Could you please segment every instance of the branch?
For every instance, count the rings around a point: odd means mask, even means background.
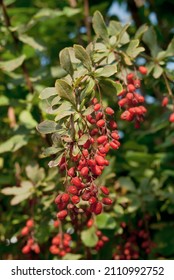
[[[86,29],[87,31],[88,43],[90,43],[91,39],[91,25],[89,19],[90,19],[89,8],[89,4],[88,0],[84,0],[84,12],[85,20],[84,18],[85,22]]]

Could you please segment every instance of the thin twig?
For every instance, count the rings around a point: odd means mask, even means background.
[[[89,4],[88,0],[84,0],[84,8],[85,24],[87,32],[88,43],[92,42],[91,41],[91,25],[89,19],[90,19],[89,8]]]

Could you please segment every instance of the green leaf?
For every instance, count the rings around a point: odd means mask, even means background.
[[[169,44],[165,52],[166,53],[166,57],[173,56],[174,56],[174,37]]]
[[[139,27],[135,34],[135,39],[140,39],[144,33],[148,30],[148,28],[147,24],[143,24],[143,25]]]
[[[113,217],[112,218],[110,214],[106,213],[102,213],[96,217],[96,223],[98,228],[101,229],[115,229],[117,225],[115,219]]]
[[[28,192],[28,193],[18,195],[13,198],[10,202],[10,203],[12,206],[16,205],[25,200],[31,196],[31,193]]]
[[[25,169],[27,177],[34,183],[36,184],[42,182],[42,181],[45,177],[45,173],[44,168],[39,168],[39,165],[36,163],[34,162],[29,165],[27,165]]]
[[[52,155],[57,154],[59,152],[63,150],[63,148],[58,148],[51,146],[53,147],[49,147],[45,149],[44,150],[42,154],[42,155],[46,157]]]
[[[42,99],[47,99],[52,96],[57,95],[56,88],[54,87],[50,87],[46,88],[40,93],[39,98]]]
[[[163,68],[158,65],[155,65],[153,72],[153,76],[156,80],[157,79],[161,76],[163,72]]]
[[[92,227],[86,230],[81,231],[81,239],[84,245],[88,247],[93,247],[97,244],[98,240],[98,238],[96,234],[96,230],[95,227]]]
[[[144,51],[145,49],[142,47],[138,47],[139,45],[139,40],[137,39],[133,40],[131,40],[126,51],[127,55],[131,57],[131,58],[135,58],[139,53]]]
[[[76,104],[75,100],[75,96],[74,96],[72,87],[65,81],[61,79],[58,79],[55,84],[56,90],[58,94],[61,98],[66,100],[73,104],[74,105]]]
[[[58,166],[64,154],[64,152],[61,153],[61,154],[57,156],[54,160],[51,160],[48,164],[48,165],[50,168]]]
[[[107,65],[101,68],[98,68],[95,72],[95,76],[98,77],[102,76],[105,77],[109,77],[113,75],[117,72],[117,68],[116,65]]]
[[[65,48],[60,52],[59,56],[60,60],[60,64],[63,69],[72,76],[74,71],[73,68],[72,62],[71,61],[70,52],[69,48]]]
[[[120,177],[118,180],[119,184],[120,182],[121,187],[126,189],[128,191],[134,192],[136,190],[134,182],[132,181],[130,177]]]
[[[149,27],[147,31],[145,32],[143,36],[143,40],[147,46],[148,46],[152,56],[155,57],[156,57],[159,51],[161,50],[157,44],[157,37],[155,31],[153,27]]]
[[[119,83],[117,83],[109,79],[99,79],[99,84],[101,88],[101,89],[105,94],[112,95],[118,95],[123,89],[121,84]]]
[[[114,206],[114,212],[119,215],[123,215],[124,214],[124,210],[122,206],[117,204]]]
[[[30,45],[31,47],[40,51],[42,51],[46,48],[43,46],[39,43],[32,37],[29,36],[25,34],[23,34],[19,36],[19,40],[26,44]]]
[[[78,141],[78,145],[84,145],[89,138],[90,137],[86,134],[83,134]]]
[[[26,57],[25,55],[21,55],[20,57],[7,61],[3,62],[0,62],[0,68],[5,71],[9,72],[13,71],[22,65]]]
[[[23,181],[21,187],[8,187],[1,190],[2,193],[6,195],[17,195],[24,194],[30,192],[31,189],[32,191],[33,187],[33,186],[31,182],[29,181]]]
[[[55,132],[59,130],[59,127],[56,122],[48,120],[46,121],[41,122],[37,127],[36,127],[39,132],[43,134],[47,134]]]
[[[85,49],[80,45],[74,45],[75,57],[81,61],[84,66],[84,67],[88,69],[88,71],[91,71],[92,64],[91,59],[89,55]]]
[[[32,129],[30,128],[35,128],[37,124],[37,123],[29,111],[25,110],[21,112],[19,116],[19,118],[20,122],[26,126],[27,128]]]
[[[55,121],[58,121],[65,117],[69,116],[75,112],[73,108],[72,109],[72,105],[67,101],[64,101],[59,107],[56,111],[56,114]]]
[[[16,151],[27,144],[29,140],[29,137],[27,135],[23,134],[19,135],[12,136],[11,138],[0,145],[0,153],[9,152],[14,152]]]
[[[92,21],[93,25],[93,28],[96,34],[97,35],[103,39],[104,41],[108,43],[109,41],[108,31],[105,23],[103,17],[99,11],[96,11],[94,14]]]

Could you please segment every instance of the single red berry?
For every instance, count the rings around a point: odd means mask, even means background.
[[[95,106],[96,103],[98,103],[97,97],[96,99],[95,96],[92,100],[92,102]]]
[[[116,140],[118,140],[120,138],[118,133],[116,132],[112,132],[111,135],[112,138]]]
[[[147,69],[145,66],[140,66],[138,69],[141,74],[146,75],[148,70]]]
[[[36,243],[32,246],[32,250],[37,254],[41,253],[40,252],[40,248],[38,244]]]
[[[96,119],[97,121],[101,119],[102,117],[103,119],[103,113],[101,112],[97,112],[96,115]]]
[[[82,183],[80,178],[76,177],[74,177],[73,179],[72,177],[71,183],[77,187],[79,188],[82,187]]]
[[[62,193],[61,201],[65,203],[69,203],[68,202],[70,198],[69,194],[65,193],[63,195]]]
[[[133,82],[133,83],[135,87],[136,88],[140,88],[141,84],[141,81],[139,79],[135,79]]]
[[[105,159],[101,156],[95,156],[95,159],[98,165],[102,166],[105,165]]]
[[[135,86],[132,84],[128,84],[127,87],[128,91],[133,92],[135,91]]]
[[[80,172],[81,176],[85,177],[88,176],[89,170],[89,168],[87,167],[83,167]]]
[[[108,195],[109,193],[109,189],[107,187],[103,186],[100,187],[100,188],[103,193],[103,194]]]
[[[115,114],[114,113],[114,110],[112,108],[108,107],[105,109],[106,114],[111,115]]]
[[[119,148],[119,145],[118,145],[113,141],[110,142],[110,147],[116,150],[117,149]]]
[[[173,123],[174,121],[174,113],[172,113],[169,118],[169,121]]]
[[[26,226],[30,228],[32,228],[34,225],[34,220],[32,219],[30,219],[26,222]]]
[[[97,121],[96,125],[99,127],[103,127],[105,124],[105,120],[101,119],[102,120]]]
[[[63,210],[57,213],[57,217],[58,219],[63,220],[68,214],[67,210]]]
[[[92,196],[91,198],[90,196],[89,203],[89,204],[93,204],[97,202],[97,201],[96,197]]]
[[[30,231],[29,227],[25,226],[27,227],[24,227],[21,231],[21,235],[24,236],[28,235],[29,231]]]
[[[129,75],[128,73],[126,77],[128,82],[132,82],[132,81],[134,78],[134,73],[129,73]]]
[[[68,176],[73,177],[75,176],[75,169],[76,168],[72,167],[68,170],[68,173],[67,171]]]
[[[102,203],[106,205],[111,205],[113,203],[112,199],[111,199],[107,197],[103,198],[102,199]]]
[[[103,144],[106,140],[107,142],[107,138],[108,139],[106,135],[103,135],[97,138],[97,143],[99,144]]]
[[[31,247],[34,243],[34,239],[33,238],[29,238],[27,241],[27,245]]]
[[[89,219],[87,223],[87,227],[91,227],[94,223],[94,220],[93,219]]]
[[[27,245],[22,248],[22,252],[23,254],[27,254],[31,251],[31,247]]]
[[[103,209],[102,204],[101,202],[97,202],[94,206],[94,208],[93,212],[97,215],[99,215],[102,211],[102,207]]]
[[[75,195],[71,197],[71,201],[75,204],[79,203],[80,199],[78,196]]]
[[[98,102],[97,104],[94,105],[94,111],[96,111],[100,110],[101,106]]]
[[[77,194],[78,192],[78,190],[76,186],[69,186],[68,188],[68,192],[71,194]]]
[[[164,97],[162,101],[162,105],[163,107],[167,106],[169,101],[168,98],[169,97]]]
[[[132,100],[134,98],[134,94],[130,92],[129,91],[126,95],[126,97],[128,100]]]
[[[111,129],[113,130],[117,128],[117,123],[115,121],[111,120],[109,123]]]
[[[121,114],[121,119],[123,120],[132,121],[133,119],[133,115],[127,110],[125,111]]]
[[[61,222],[57,220],[56,221],[55,220],[53,224],[55,228],[59,227],[60,223]]]
[[[122,107],[126,104],[127,104],[127,98],[122,98],[124,99],[119,100],[118,104],[121,108]]]
[[[109,238],[107,236],[103,235],[102,237],[102,241],[107,242],[109,241]]]

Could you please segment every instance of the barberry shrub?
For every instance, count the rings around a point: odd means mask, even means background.
[[[25,258],[84,259],[106,258],[111,259],[140,259],[153,257],[158,258],[166,254],[165,249],[158,248],[158,240],[167,235],[166,229],[162,227],[162,233],[155,231],[160,225],[156,225],[165,211],[170,215],[173,211],[171,182],[170,178],[172,163],[169,169],[165,163],[170,159],[169,155],[166,159],[162,149],[170,147],[173,137],[171,131],[174,123],[172,84],[172,73],[166,69],[166,65],[174,53],[173,40],[164,51],[158,47],[155,33],[153,28],[143,25],[133,34],[128,25],[123,26],[118,22],[112,20],[106,25],[102,16],[98,11],[94,13],[92,21],[94,38],[86,47],[79,44],[75,44],[60,51],[59,56],[61,72],[53,87],[48,87],[41,91],[42,86],[35,86],[35,90],[40,92],[40,102],[35,95],[26,97],[26,104],[33,114],[39,115],[37,129],[41,135],[35,131],[36,122],[29,112],[20,113],[19,118],[21,126],[15,133],[13,145],[5,142],[1,149],[7,151],[10,146],[21,166],[15,163],[15,171],[16,187],[7,187],[2,190],[2,194],[14,196],[11,202],[12,206],[21,203],[22,211],[17,213],[12,225],[18,227],[16,235],[20,250]],[[159,107],[164,117],[164,122],[150,122],[155,116],[153,112],[157,99],[149,105],[148,94],[151,90],[153,81],[159,102]],[[34,42],[21,34],[23,26],[15,34],[15,41],[19,40],[19,46],[24,42]],[[163,144],[157,137],[158,132],[170,127],[166,134],[167,140]],[[1,63],[4,72],[13,71],[14,61],[11,69],[8,64]],[[28,143],[28,153],[26,157],[21,152],[20,148]],[[36,20],[45,16],[50,11],[44,11],[36,16]],[[26,77],[25,64],[21,64]],[[10,108],[8,114],[12,114],[14,108]],[[36,156],[38,163],[32,161],[28,163],[29,159],[36,160]],[[159,97],[159,87],[163,89]],[[30,91],[33,92],[31,84],[29,82]],[[72,13],[79,13],[75,8]],[[23,131],[24,123],[27,134]],[[32,77],[33,81],[37,83],[37,79]],[[18,61],[18,66],[24,57]],[[22,143],[18,140],[22,138]],[[19,150],[19,154],[14,153]]]

